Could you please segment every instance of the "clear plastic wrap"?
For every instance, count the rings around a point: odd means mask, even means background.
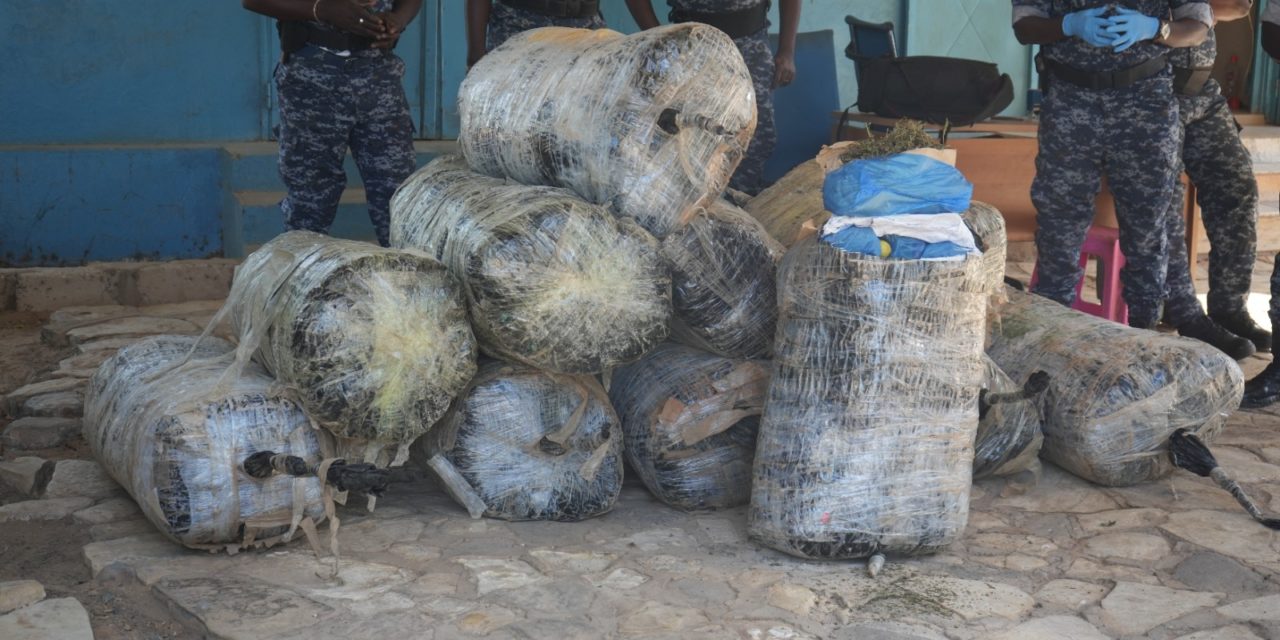
[[[773,370],[754,463],[749,529],[754,540],[790,554],[810,558],[855,558],[880,553],[912,555],[940,551],[960,536],[967,520],[978,398],[983,375],[981,358],[987,297],[980,277],[981,261],[975,257],[957,261],[906,261],[865,258],[809,238],[792,247],[783,260],[779,277],[779,318]]]
[[[823,201],[823,186],[827,170],[816,160],[809,160],[797,166],[745,204],[744,209],[761,223],[772,237],[785,246],[790,247],[807,236],[816,234],[831,215],[825,208]]]
[[[683,345],[664,344],[638,361],[614,371],[609,394],[623,426],[626,458],[653,495],[672,507],[688,511],[734,507],[748,502],[751,488],[751,466],[768,380],[768,363],[764,361],[735,360],[713,355]]]
[[[261,367],[250,363],[232,385],[220,388],[218,382],[232,358],[233,346],[217,338],[206,338],[198,344],[193,336],[156,336],[126,346],[102,364],[90,381],[86,395],[84,433],[90,448],[105,470],[131,494],[147,518],[167,537],[190,548],[233,549],[288,539],[304,519],[319,522],[325,518],[320,479],[279,475],[263,480],[251,479],[240,465],[251,452],[271,450],[319,462],[330,445],[326,434],[314,428],[300,407],[284,395]],[[174,369],[194,349],[195,361]]]
[[[975,452],[973,475],[975,479],[996,476],[1005,476],[1037,468],[1043,440],[1041,429],[1042,415],[1039,396],[1028,400],[993,404],[979,422],[974,446]],[[988,356],[983,356],[984,370],[984,389],[990,393],[1013,394],[1024,388],[1008,376]]]
[[[1001,213],[993,206],[976,200],[971,202],[970,208],[961,214],[965,222],[974,235],[978,246],[983,253],[981,260],[981,278],[989,291],[992,305],[1004,302],[1005,287],[1004,280],[1008,246],[1005,221]]]
[[[240,366],[253,356],[293,393],[314,420],[339,438],[339,452],[347,460],[399,465],[407,455],[408,445],[428,430],[444,414],[453,398],[463,389],[476,370],[476,348],[459,285],[438,262],[423,253],[382,248],[368,243],[336,239],[303,230],[279,235],[246,258],[237,269],[227,304],[239,341],[237,361]]]
[[[441,260],[463,285],[473,326],[484,352],[495,357],[563,373],[597,373],[637,358],[667,337],[671,310],[671,280],[655,239],[633,222],[613,217],[607,210],[585,202],[562,189],[521,185],[474,173],[456,155],[436,159],[407,179],[392,199],[391,244],[422,250]]]
[[[1243,393],[1243,373],[1232,359],[1204,342],[1136,329],[1079,312],[1036,295],[1007,289],[1008,302],[998,309],[1000,319],[987,353],[1014,380],[1023,379],[1038,369],[1048,373],[1051,381],[1045,394],[1042,456],[1083,478],[1102,485],[1127,486],[1159,478],[1171,469],[1167,453],[1168,437],[1182,427],[1209,442],[1220,432],[1228,415],[1238,407]]]
[[[672,321],[673,340],[726,357],[747,359],[770,357],[776,325],[776,265],[785,250],[756,221],[743,211],[723,200],[715,200],[708,209],[698,212],[688,224],[676,230],[663,241],[662,252],[671,268],[674,314]]]
[[[633,219],[660,239],[724,190],[755,130],[756,106],[751,76],[734,42],[720,30],[707,25],[688,23],[659,27],[628,36],[607,30],[592,31],[550,27],[519,33],[485,56],[470,70],[459,91],[460,145],[468,164],[479,172],[524,183],[567,187],[590,202],[611,206],[615,213]]]
[[[623,441],[619,421],[601,385],[590,377],[546,373],[526,366],[490,361],[481,366],[479,373],[438,427],[416,443],[414,457],[433,471],[449,493],[475,517],[485,516],[507,520],[579,521],[611,511],[621,489],[623,473],[622,453]]]

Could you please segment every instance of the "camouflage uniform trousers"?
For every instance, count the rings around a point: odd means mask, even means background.
[[[765,163],[773,153],[777,140],[774,117],[773,86],[775,71],[774,55],[770,45],[767,28],[755,34],[734,40],[751,74],[755,92],[757,108],[757,126],[744,157],[730,181],[731,188],[753,195],[758,194],[763,187],[763,176]]]
[[[414,131],[402,82],[404,62],[390,51],[369,49],[344,57],[310,46],[292,54],[277,67],[275,77],[281,112],[279,170],[288,192],[281,204],[287,230],[301,229],[327,233],[333,222],[347,178],[342,164],[349,147],[366,189],[369,215],[380,244],[389,245],[389,202],[396,188],[415,170]]]
[[[1208,310],[1216,314],[1230,314],[1243,309],[1250,288],[1253,265],[1256,259],[1258,187],[1253,173],[1251,156],[1241,140],[1226,99],[1220,95],[1218,84],[1211,80],[1202,95],[1178,98],[1185,135],[1182,157],[1186,172],[1195,186],[1203,220],[1210,242]],[[1202,314],[1195,292],[1185,241],[1185,220],[1183,214],[1184,188],[1180,182],[1169,212],[1169,250],[1167,314],[1176,325]]]
[[[486,36],[486,50],[491,51],[516,34],[533,29],[553,26],[592,29],[600,29],[608,26],[600,15],[584,18],[557,18],[526,10],[510,7],[496,0],[492,5]]]
[[[1093,90],[1080,88],[1058,79],[1051,84],[1042,107],[1036,175],[1031,195],[1037,210],[1038,293],[1068,306],[1075,300],[1075,287],[1084,273],[1077,260],[1085,237],[1095,215],[1095,201],[1104,173],[1115,198],[1122,250],[1127,259],[1120,275],[1132,325],[1141,326],[1155,324],[1165,292],[1167,236],[1166,218],[1179,173],[1177,157],[1182,145],[1182,134],[1170,74],[1164,73],[1121,89]]]

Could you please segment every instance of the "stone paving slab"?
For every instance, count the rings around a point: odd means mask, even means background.
[[[88,613],[75,598],[59,598],[42,601],[16,610],[0,617],[0,638],[7,640],[93,640],[94,636],[91,626]]]

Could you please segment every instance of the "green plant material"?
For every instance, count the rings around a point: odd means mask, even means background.
[[[900,119],[889,132],[878,137],[868,128],[868,139],[849,146],[841,156],[842,161],[846,163],[862,159],[883,157],[919,148],[941,149],[945,146],[928,132],[922,122],[908,119]]]

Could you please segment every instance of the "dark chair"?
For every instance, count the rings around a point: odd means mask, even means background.
[[[855,74],[860,74],[863,62],[867,60],[887,57],[895,59],[898,55],[893,22],[875,23],[867,22],[850,15],[845,17],[845,21],[850,30],[850,43],[845,49],[845,55],[855,63]]]

